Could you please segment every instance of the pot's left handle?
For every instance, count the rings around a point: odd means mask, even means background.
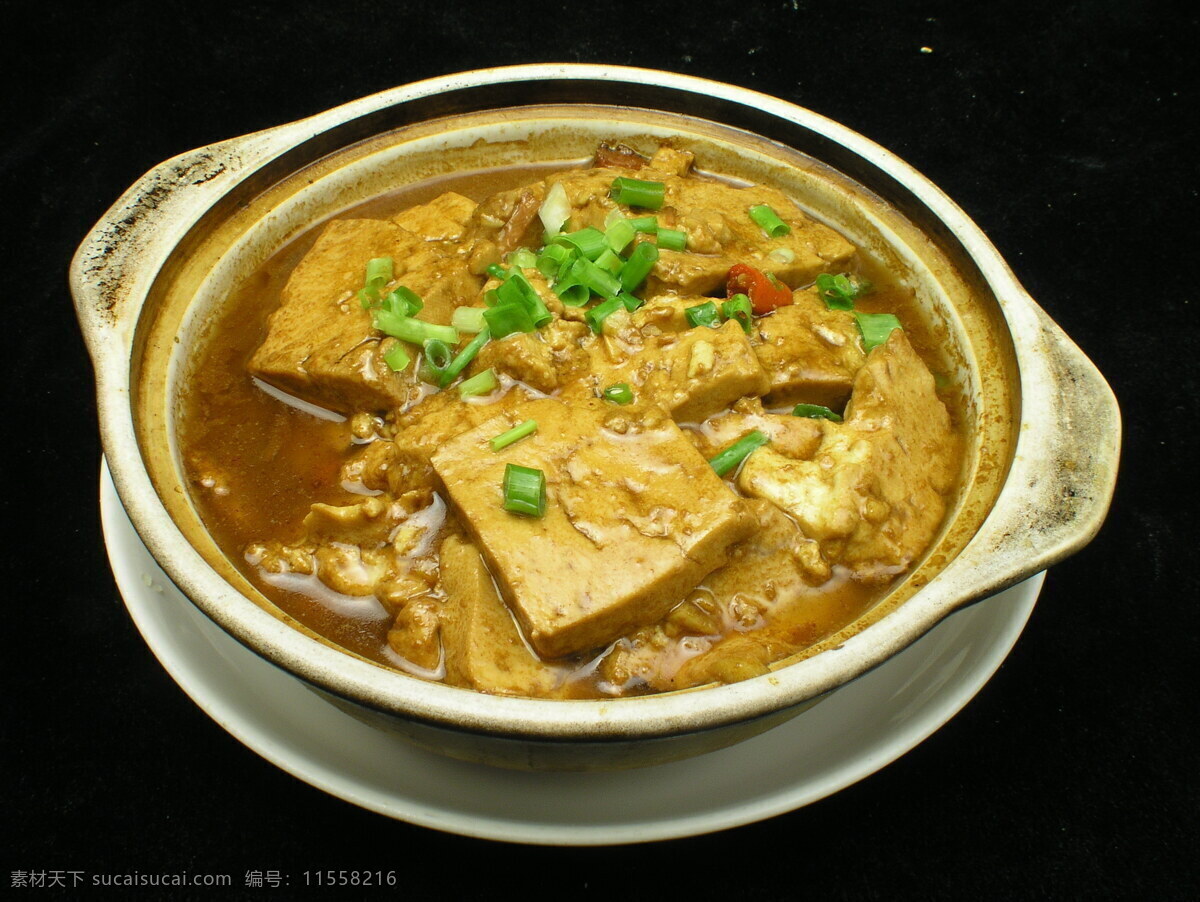
[[[304,120],[187,152],[155,166],[128,189],[99,220],[77,250],[70,267],[69,282],[78,317],[90,354],[97,365],[107,353],[127,354],[140,307],[150,285],[172,248],[197,219],[246,175],[296,142],[299,132],[312,131],[311,120]]]

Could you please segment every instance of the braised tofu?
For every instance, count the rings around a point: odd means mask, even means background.
[[[755,526],[743,503],[715,474],[674,423],[657,407],[621,408],[596,399],[567,403],[547,398],[525,403],[447,443],[431,459],[457,514],[477,542],[504,597],[517,616],[530,643],[542,657],[554,658],[604,645],[628,631],[656,620],[709,572],[725,562],[729,547],[749,534]],[[549,496],[544,517],[532,518],[505,511],[502,484],[507,463],[543,470]],[[538,432],[496,453],[489,439],[528,418],[537,421]]]
[[[855,376],[865,359],[854,320],[849,312],[828,309],[813,289],[794,291],[792,305],[782,307],[756,321],[757,332],[754,342],[754,351],[770,377],[769,400],[776,404],[813,403],[840,411],[849,397]]]
[[[388,221],[350,219],[331,222],[291,274],[282,292],[280,307],[269,317],[267,336],[248,363],[251,374],[297,397],[346,414],[358,410],[380,410],[405,403],[419,390],[413,372],[393,373],[382,357],[394,339],[386,339],[372,329],[371,316],[353,295],[363,284],[367,260],[392,255],[407,232]]]
[[[637,398],[650,398],[668,410],[678,422],[697,422],[745,397],[762,395],[769,389],[770,381],[741,327],[735,321],[727,321],[716,329],[702,327],[664,333],[661,329],[624,330],[614,335],[610,343],[595,347],[591,371],[576,384],[576,390],[598,394],[603,388],[616,383],[628,383]]]
[[[455,241],[462,237],[477,206],[473,200],[455,192],[445,192],[429,202],[412,207],[393,217],[391,220],[413,234],[421,236],[425,241]]]
[[[553,675],[529,649],[522,638],[512,615],[497,593],[494,582],[475,546],[461,537],[451,535],[443,541],[440,551],[440,583],[446,599],[441,619],[447,677],[453,684],[470,686],[480,691],[501,694],[544,694],[553,687]]]
[[[933,378],[900,329],[893,331],[885,344],[872,351],[857,377],[844,424],[825,423],[822,443],[811,460],[793,460],[763,446],[746,460],[737,483],[747,495],[768,499],[796,518],[806,536],[819,540],[825,558],[847,567],[857,579],[882,582],[907,569],[931,543],[946,511],[946,497],[958,472],[958,444],[947,410],[936,394]]]

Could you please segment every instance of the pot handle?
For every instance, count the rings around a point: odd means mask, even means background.
[[[991,513],[958,562],[973,569],[981,591],[972,598],[987,597],[1036,573],[1080,550],[1095,536],[1104,521],[1114,493],[1120,453],[1122,425],[1117,398],[1095,364],[1027,294],[1028,314],[1012,325],[1022,330],[1032,349],[1027,359],[1021,359],[1022,389],[1020,432],[1010,473]]]
[[[78,247],[69,270],[70,288],[89,353],[97,363],[105,350],[128,353],[141,302],[165,260],[185,232],[208,210],[249,173],[317,129],[312,118],[224,141],[184,153],[157,165],[132,185],[105,213]]]

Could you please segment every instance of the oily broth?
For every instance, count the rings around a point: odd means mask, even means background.
[[[402,660],[386,641],[392,618],[373,596],[353,597],[338,594],[315,578],[278,579],[260,570],[243,554],[248,545],[270,538],[287,544],[303,538],[302,522],[313,502],[347,506],[363,499],[359,489],[339,483],[340,466],[364,441],[354,435],[350,421],[319,417],[267,393],[248,374],[247,363],[266,334],[268,316],[277,307],[287,278],[328,221],[317,224],[284,248],[228,297],[196,345],[197,362],[182,398],[179,439],[190,494],[205,525],[233,564],[273,602],[309,629],[370,660],[427,677],[438,678]],[[721,622],[719,634],[704,636],[642,630],[595,654],[545,664],[556,673],[564,698],[652,692],[643,674],[613,680],[596,666],[616,646],[668,676],[721,641],[753,629],[756,637],[783,651],[777,658],[812,645],[860,617],[887,588],[852,581],[835,569],[833,578],[816,589],[799,581],[784,587],[769,584],[747,587],[744,598],[762,613],[755,622]],[[515,167],[444,177],[400,189],[341,213],[339,217],[386,218],[452,189],[478,202],[565,166]],[[944,359],[910,292],[873,260],[860,260],[861,273],[875,288],[859,305],[866,312],[893,312],[899,316],[914,347],[936,374],[946,371]],[[956,393],[938,376],[939,391],[957,427],[960,422]],[[688,598],[702,598],[709,589],[702,583]]]

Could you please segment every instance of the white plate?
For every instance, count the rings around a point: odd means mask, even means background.
[[[137,628],[168,673],[207,714],[245,745],[301,780],[352,803],[402,821],[463,835],[520,842],[566,845],[614,844],[691,836],[753,822],[802,807],[863,779],[904,754],[944,724],[978,692],[1007,656],[1033,609],[1044,574],[955,614],[909,648],[788,723],[734,747],[676,763],[629,771],[595,774],[514,772],[455,761],[415,748],[392,734],[377,731],[331,706],[295,678],[254,654],[217,628],[174,587],[142,544],[119,501],[105,465],[101,477],[102,522],[115,579]]]

